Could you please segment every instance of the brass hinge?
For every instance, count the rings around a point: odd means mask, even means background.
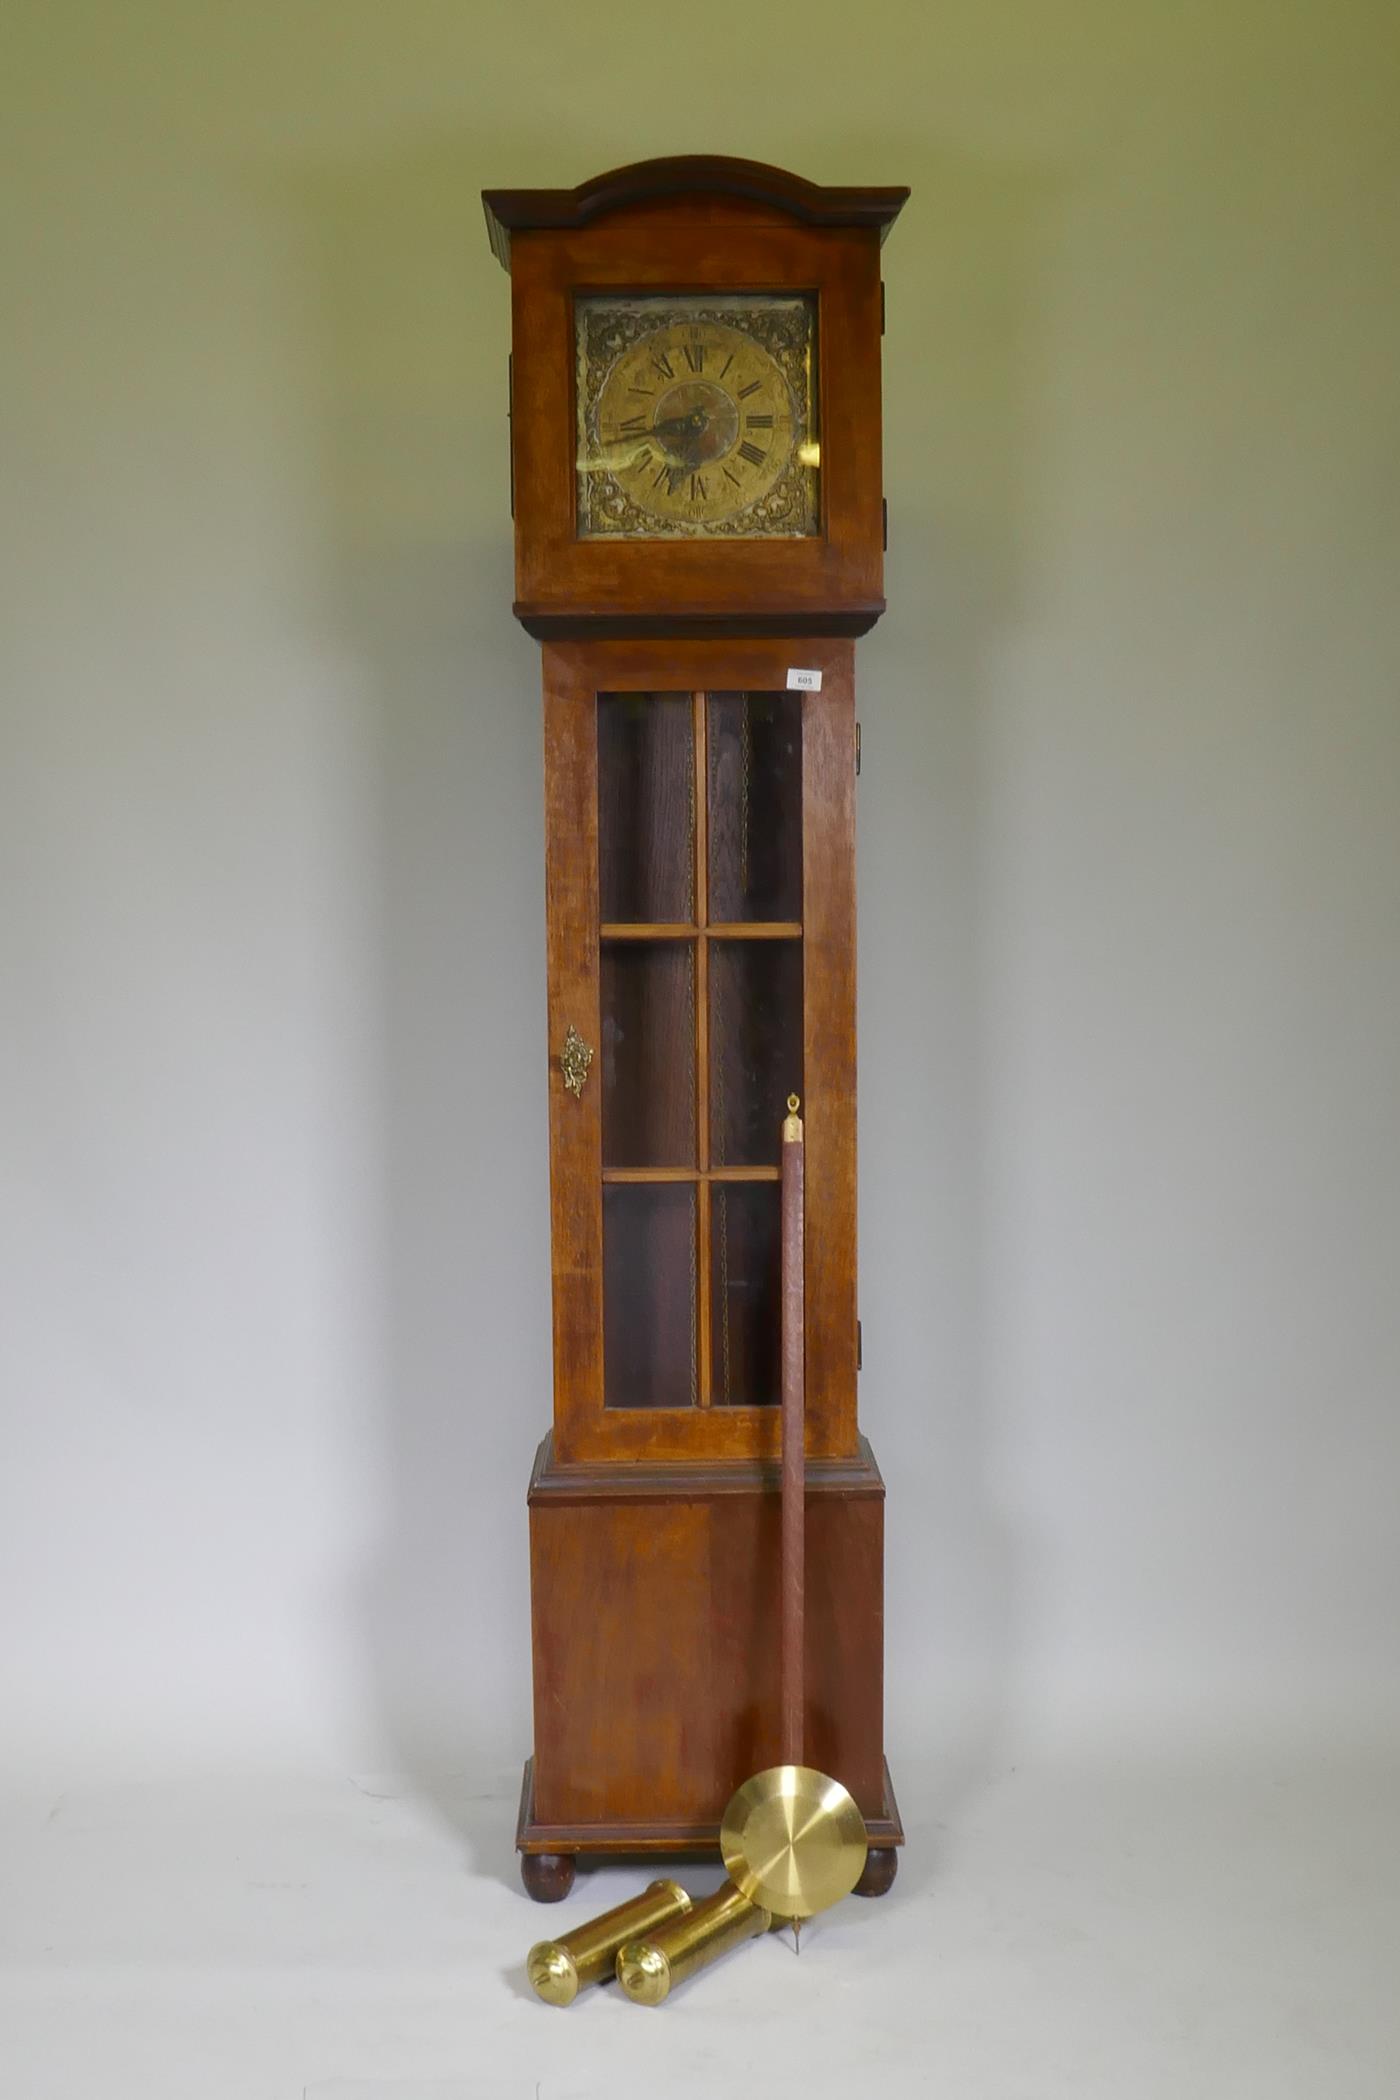
[[[860,1371],[863,1367],[863,1348],[862,1323],[858,1318],[857,1323],[857,1370]]]
[[[862,747],[862,732],[861,725],[858,720],[855,725],[855,771],[858,778],[861,771]]]
[[[887,552],[889,543],[888,534],[888,528],[889,524],[887,499],[882,498],[882,550]]]
[[[880,331],[883,336],[886,329],[886,290],[885,283],[881,279],[880,286],[881,320]]]
[[[515,513],[515,476],[513,438],[513,354],[508,354],[508,410],[507,415],[510,506],[510,516],[514,521]]]

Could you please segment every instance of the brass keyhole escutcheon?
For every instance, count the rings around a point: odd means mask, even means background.
[[[567,1029],[563,1047],[559,1059],[566,1089],[577,1098],[581,1097],[594,1054],[593,1048],[579,1034],[571,1023]]]

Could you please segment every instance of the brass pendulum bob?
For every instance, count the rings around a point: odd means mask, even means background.
[[[852,1893],[867,1860],[865,1820],[843,1784],[803,1764],[805,1485],[804,1140],[797,1097],[790,1095],[782,1131],[781,1334],[782,1369],[781,1730],[782,1764],[754,1775],[735,1791],[721,1825],[721,1852],[731,1881],[686,1917],[621,1948],[616,1967],[625,1993],[639,2003],[658,2004],[673,1984],[775,1919],[791,1921],[798,1936],[802,1921]]]
[[[558,1940],[538,1942],[527,1955],[527,1974],[533,1990],[547,2003],[562,2006],[570,2004],[581,1989],[613,1974],[620,1946],[692,1911],[691,1896],[673,1880],[657,1879],[641,1894],[588,1922]]]

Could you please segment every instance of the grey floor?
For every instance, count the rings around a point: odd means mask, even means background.
[[[505,1769],[416,1792],[376,1777],[81,1784],[7,1797],[0,1807],[0,2093],[8,2100],[514,2100],[574,2100],[574,2096],[875,2092],[983,2100],[1395,2100],[1400,2081],[1400,1763],[1322,1756],[1299,1762],[1177,1765],[1049,1762],[991,1770],[955,1788],[929,1774],[935,1819],[906,1763],[901,1785],[912,1844],[893,1894],[877,1903],[850,1901],[808,1928],[800,1960],[779,1937],[752,1943],[651,2011],[602,1989],[563,2013],[537,2005],[523,1984],[522,1959],[531,1940],[617,1902],[645,1876],[616,1868],[581,1877],[569,1903],[542,1911],[522,1896],[510,1852],[516,1775]]]

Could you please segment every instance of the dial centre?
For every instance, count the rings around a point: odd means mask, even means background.
[[[670,387],[658,400],[653,420],[653,436],[676,464],[692,470],[716,462],[730,450],[738,437],[739,417],[736,403],[720,386],[702,379],[691,379]]]

